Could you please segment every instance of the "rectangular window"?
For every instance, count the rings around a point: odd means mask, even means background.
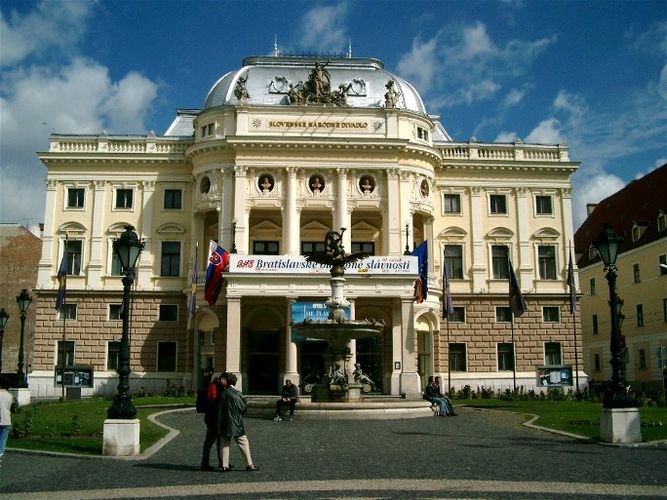
[[[375,242],[351,242],[351,253],[360,252],[366,253],[372,256],[375,255]]]
[[[180,242],[166,241],[162,243],[161,266],[161,276],[166,277],[176,277],[180,275]]]
[[[121,342],[115,341],[108,341],[107,344],[107,353],[106,370],[118,370],[118,361],[119,359]]]
[[[275,241],[253,241],[253,254],[258,255],[279,255],[279,242]]]
[[[210,123],[212,124],[208,124],[207,129],[207,135],[212,135],[214,132],[214,123]]]
[[[67,252],[68,268],[68,275],[79,275],[81,271],[82,257],[82,240],[66,240],[65,248]]]
[[[597,335],[599,333],[598,320],[598,315],[596,314],[595,313],[592,317],[592,325],[593,335]]]
[[[643,369],[647,368],[647,361],[646,350],[644,349],[639,349],[638,351],[639,365],[639,369]]]
[[[453,312],[448,318],[450,322],[465,323],[466,317],[465,311],[465,307],[453,307]]]
[[[659,213],[657,220],[657,224],[658,232],[662,232],[666,230],[667,228],[667,214],[663,213]]]
[[[492,261],[493,279],[509,279],[508,249],[508,247],[504,245],[492,245]]]
[[[640,272],[640,266],[638,263],[634,263],[636,264],[633,264],[633,279],[634,283],[638,283],[641,281]]]
[[[68,188],[67,197],[67,208],[84,208],[85,192],[85,188]]]
[[[178,321],[178,306],[175,304],[161,304],[159,307],[159,321]]]
[[[601,369],[600,355],[598,354],[594,354],[594,371],[600,371]]]
[[[310,255],[314,253],[324,253],[326,249],[324,242],[309,242],[305,241],[301,243],[301,255],[305,256]]]
[[[467,371],[466,362],[466,343],[449,343],[449,360],[451,372],[452,371],[464,372]]]
[[[74,365],[75,359],[75,341],[64,341],[60,340],[57,342],[56,365],[57,367],[62,366],[62,356],[65,355],[65,366],[70,366]]]
[[[512,322],[512,312],[510,307],[502,306],[497,306],[495,309],[495,314],[496,322]]]
[[[596,290],[596,282],[595,278],[590,278],[589,284],[590,294],[592,296],[596,295],[597,291]]]
[[[490,208],[490,214],[507,214],[507,210],[506,195],[491,194],[489,198]]]
[[[545,365],[559,365],[562,363],[561,352],[561,346],[560,342],[545,342],[544,347]]]
[[[461,213],[461,205],[460,194],[444,194],[444,213]]]
[[[182,209],[182,190],[178,189],[165,189],[164,194],[164,209]]]
[[[115,209],[128,209],[132,208],[133,204],[133,189],[116,189],[116,198]]]
[[[121,314],[122,304],[109,304],[108,320],[112,321],[122,320]]]
[[[557,306],[543,306],[543,322],[560,322],[560,308]]]
[[[172,372],[176,371],[176,342],[158,342],[157,349],[157,372]]]
[[[554,246],[548,246],[540,245],[538,248],[538,258],[540,279],[556,279],[556,250]]]
[[[667,275],[667,254],[665,255],[660,255],[659,258],[659,274],[660,276]]]
[[[667,322],[667,298],[663,298],[662,300],[663,316],[663,322]]]
[[[645,326],[644,325],[643,309],[643,305],[641,304],[637,304],[636,307],[636,326],[641,327]]]
[[[66,303],[61,311],[60,315],[60,319],[63,319],[63,314],[66,320],[77,320],[77,304]]]
[[[122,271],[121,266],[120,258],[118,256],[115,252],[112,253],[111,270],[111,276],[121,276]]]
[[[535,197],[536,213],[538,215],[549,215],[553,214],[552,203],[552,197],[547,195],[538,195]]]
[[[497,345],[498,371],[508,370],[513,370],[514,364],[514,358],[513,343],[498,343]]]
[[[445,263],[447,267],[448,277],[451,279],[463,279],[463,246],[459,245],[445,245],[444,253]]]

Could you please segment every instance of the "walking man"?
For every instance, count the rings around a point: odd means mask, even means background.
[[[214,442],[216,443],[216,447],[219,466],[222,469],[221,440],[218,434],[218,413],[219,409],[218,400],[219,395],[224,388],[219,378],[215,378],[207,384],[205,389],[206,403],[206,407],[204,413],[204,421],[206,425],[206,434],[204,444],[200,469],[203,471],[213,471],[214,469],[209,465],[210,455],[210,451]]]
[[[289,421],[293,421],[295,408],[296,403],[298,399],[298,387],[292,383],[290,379],[286,379],[285,384],[282,389],[281,394],[281,398],[276,403],[275,416],[274,421],[282,421],[280,414],[283,406],[289,406]]]
[[[218,433],[221,437],[223,442],[222,455],[222,469],[224,473],[230,471],[229,460],[229,450],[231,439],[234,438],[244,458],[246,467],[246,471],[255,471],[259,469],[253,464],[251,455],[249,442],[244,427],[243,416],[247,409],[247,403],[244,397],[235,387],[237,380],[237,376],[233,373],[224,372],[221,377],[221,383],[225,386],[218,399],[219,409]]]

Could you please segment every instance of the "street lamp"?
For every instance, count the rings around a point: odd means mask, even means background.
[[[25,322],[27,314],[27,310],[32,300],[26,289],[23,289],[16,299],[19,308],[21,325],[20,332],[20,341],[18,359],[17,384],[19,388],[27,388],[28,386],[23,369],[24,363],[24,332]]]
[[[411,253],[409,247],[409,224],[405,224],[405,240],[406,240],[405,244],[405,248],[404,255],[411,255]]]
[[[625,376],[625,364],[623,358],[622,345],[624,341],[621,334],[620,325],[624,317],[620,310],[624,302],[616,293],[616,279],[617,275],[615,262],[618,254],[619,245],[624,239],[615,233],[607,224],[603,224],[601,231],[593,243],[603,262],[609,287],[611,320],[611,334],[610,343],[612,374],[611,380],[605,389],[603,404],[604,408],[626,408],[636,406],[635,402],[627,392]]]
[[[126,225],[125,230],[119,237],[113,241],[113,250],[119,258],[121,265],[121,272],[124,276],[122,280],[123,285],[122,336],[117,371],[119,375],[118,393],[115,397],[112,405],[107,412],[107,418],[112,419],[134,419],[136,415],[136,410],[128,393],[129,387],[130,362],[129,329],[130,289],[135,277],[135,265],[145,243],[139,240],[133,226]]]
[[[2,370],[2,348],[3,344],[4,330],[9,318],[8,314],[3,307],[0,311],[0,374]]]
[[[230,253],[235,254],[237,253],[237,250],[235,242],[236,226],[236,222],[237,224],[236,218],[232,218],[232,245],[230,251]]]

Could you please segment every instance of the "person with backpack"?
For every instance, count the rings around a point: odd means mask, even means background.
[[[210,466],[210,451],[214,442],[216,443],[216,447],[219,467],[222,468],[221,440],[218,431],[218,401],[221,393],[224,388],[224,380],[221,376],[211,380],[209,374],[209,381],[206,386],[202,389],[198,395],[196,405],[198,413],[204,413],[204,421],[206,425],[206,433],[203,447],[202,458],[200,468],[203,471],[212,471],[215,469]]]

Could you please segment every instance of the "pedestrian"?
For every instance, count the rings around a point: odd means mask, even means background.
[[[443,394],[441,390],[441,379],[439,376],[435,376],[435,384],[439,397],[443,399],[445,403],[446,409],[446,414],[450,416],[458,416],[454,411],[454,409],[450,399],[447,394]]]
[[[13,401],[13,398],[7,389],[7,385],[3,378],[2,384],[0,387],[0,466],[5,449],[11,426],[11,409]]]
[[[218,400],[220,394],[224,388],[219,377],[211,379],[209,374],[209,381],[207,385],[204,389],[205,393],[205,400],[204,421],[206,425],[206,433],[204,442],[200,469],[203,471],[213,471],[214,469],[210,465],[210,451],[214,442],[216,443],[216,447],[219,467],[222,468],[221,439],[218,433],[218,413],[219,409]]]
[[[294,417],[295,406],[298,399],[298,388],[294,385],[290,379],[286,379],[285,384],[282,389],[281,393],[281,397],[276,403],[274,421],[282,421],[280,414],[283,406],[289,406],[289,421],[293,421]]]
[[[233,373],[224,372],[221,377],[221,381],[225,387],[220,394],[218,401],[219,410],[218,415],[218,434],[221,436],[223,444],[222,451],[222,469],[224,473],[230,471],[229,458],[229,451],[231,439],[234,438],[244,458],[246,467],[246,471],[255,471],[259,469],[253,464],[251,455],[250,446],[244,427],[243,416],[247,409],[247,403],[243,395],[236,388],[237,376]]]
[[[438,406],[438,416],[447,416],[448,410],[446,403],[439,391],[438,387],[436,385],[435,377],[429,375],[428,381],[428,385],[426,386],[423,398],[427,400],[433,404]]]

